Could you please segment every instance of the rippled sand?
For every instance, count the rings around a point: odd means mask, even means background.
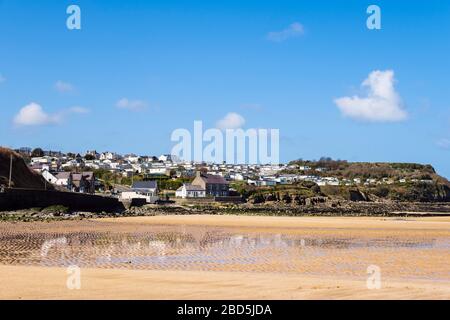
[[[377,218],[306,218],[211,216],[162,216],[76,221],[17,223],[0,223],[0,281],[5,285],[0,291],[0,298],[128,298],[133,297],[170,299],[197,298],[240,298],[244,299],[285,298],[439,298],[450,299],[450,218],[381,219]],[[64,268],[74,264],[82,269],[83,290],[68,290],[64,280],[67,276]],[[367,283],[369,265],[380,269],[382,290],[368,290]],[[40,288],[36,294],[31,288],[40,282],[32,277],[25,282],[27,273],[42,274],[49,288]],[[108,279],[108,287],[121,288],[107,294],[88,286]],[[148,289],[138,290],[136,286],[158,287],[157,293]],[[184,277],[196,279],[189,288]],[[238,296],[230,289],[242,288]]]

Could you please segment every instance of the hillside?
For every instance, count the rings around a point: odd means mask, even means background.
[[[305,198],[318,197],[325,197],[329,199],[359,201],[388,201],[411,202],[450,202],[450,182],[445,178],[437,174],[434,168],[430,165],[426,165],[411,163],[355,163],[327,158],[316,161],[309,161],[299,160],[290,162],[288,170],[281,171],[282,173],[317,176],[322,177],[334,177],[339,179],[341,185],[324,185],[320,186],[313,182],[298,182],[291,185],[280,185],[272,187],[253,187],[234,183],[233,187],[247,198],[257,202],[274,201],[296,202],[303,203]]]
[[[15,152],[11,150],[6,148],[0,147],[0,186],[8,186],[9,175],[10,165],[10,157],[12,154],[13,158],[12,183],[12,187],[18,188],[45,189],[45,180],[38,174],[29,169],[25,162],[21,156]],[[53,188],[47,184],[47,189]]]

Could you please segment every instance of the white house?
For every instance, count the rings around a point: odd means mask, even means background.
[[[159,197],[157,196],[153,196],[149,194],[145,194],[133,191],[129,191],[125,192],[122,192],[120,198],[123,200],[129,200],[131,201],[133,199],[145,199],[146,201],[146,203],[156,203],[159,199]]]
[[[52,184],[66,188],[71,191],[72,185],[72,176],[71,172],[62,172],[52,173],[47,169],[46,169],[41,172],[42,177],[47,181]]]
[[[233,173],[235,174],[231,174],[230,177],[232,179],[238,181],[244,181],[244,179],[245,179],[243,174],[239,173]]]
[[[131,166],[134,172],[142,173],[144,170],[143,171],[143,167],[142,165],[137,163],[133,163]]]
[[[123,200],[129,200],[131,201],[133,199],[145,199],[146,201],[146,203],[156,203],[159,199],[159,197],[157,196],[153,196],[148,194],[144,194],[133,191],[129,191],[125,192],[122,192],[120,198]]]
[[[324,186],[329,185],[334,186],[338,186],[340,183],[339,179],[334,177],[324,177],[326,178],[321,178],[315,182],[320,186]]]
[[[35,163],[29,167],[34,171],[38,173],[40,173],[45,170],[49,171],[50,169],[50,165],[47,164]]]
[[[146,199],[146,203],[156,203],[159,199],[158,194],[157,181],[140,181],[133,183],[131,191],[123,192],[121,194],[121,199],[123,200],[142,199]]]
[[[249,179],[247,180],[247,184],[257,186],[274,186],[278,183],[276,181],[268,179],[262,178],[258,179],[260,180],[255,180]]]
[[[134,170],[132,169],[124,169],[122,173],[123,178],[124,177],[131,178],[133,176],[134,172]]]
[[[100,160],[116,160],[118,158],[117,155],[117,154],[110,152],[105,152],[100,155]]]
[[[42,170],[41,174],[44,179],[52,184],[56,184],[56,183],[58,179],[57,177],[48,171],[48,169],[43,169],[45,170]]]
[[[138,163],[140,159],[140,157],[135,155],[126,155],[124,159],[129,162],[132,163]]]
[[[188,198],[205,198],[206,196],[206,190],[200,186],[188,184],[184,184],[183,186],[176,190],[176,197],[185,199]]]
[[[37,164],[35,163],[46,164],[51,164],[52,162],[52,158],[48,156],[44,156],[42,157],[35,157],[31,158],[31,164]]]
[[[59,186],[62,186],[70,190],[72,189],[72,174],[69,172],[59,172],[55,174],[55,176],[57,179],[56,183],[55,184]]]
[[[168,171],[165,167],[154,167],[150,168],[146,171],[150,174],[158,174],[167,175]]]
[[[158,159],[159,161],[168,162],[180,162],[180,160],[177,156],[168,154],[164,154],[166,155],[161,155]]]

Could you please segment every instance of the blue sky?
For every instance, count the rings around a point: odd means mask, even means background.
[[[450,97],[448,77],[450,73],[450,1],[442,1],[172,1],[46,1],[0,0],[0,144],[13,147],[29,146],[66,151],[111,150],[123,153],[158,154],[169,152],[173,144],[170,140],[171,132],[177,128],[193,129],[193,120],[203,120],[205,127],[215,127],[217,122],[233,111],[246,120],[243,128],[280,128],[280,155],[282,162],[298,158],[313,159],[326,156],[354,161],[388,161],[430,163],[444,176],[450,177]],[[366,8],[376,3],[382,11],[382,30],[368,30]],[[71,3],[81,7],[82,30],[68,30],[66,9]],[[38,119],[30,120],[25,113],[31,110]],[[28,108],[33,102],[41,109]]]

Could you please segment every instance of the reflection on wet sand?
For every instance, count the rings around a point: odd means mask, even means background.
[[[278,231],[273,233],[242,230],[235,228],[204,226],[146,226],[136,231],[117,232],[113,231],[41,232],[34,230],[30,232],[20,232],[21,226],[2,228],[0,236],[0,264],[14,265],[61,266],[77,265],[81,267],[143,269],[166,270],[245,271],[260,272],[280,272],[318,275],[322,274],[355,277],[365,275],[367,265],[378,264],[386,276],[429,279],[449,281],[448,260],[450,242],[448,238],[424,239],[414,239],[389,237],[385,238],[350,238],[316,235],[283,233]],[[427,259],[433,259],[434,263],[431,267],[427,263]]]

